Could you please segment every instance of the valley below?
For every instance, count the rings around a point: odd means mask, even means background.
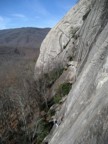
[[[28,28],[20,28],[18,29],[1,30],[0,33],[0,144],[13,144],[17,143],[21,144],[26,143],[30,143],[32,138],[35,123],[38,117],[38,113],[39,113],[37,104],[35,96],[29,93],[31,93],[31,86],[34,82],[34,77],[33,79],[35,63],[38,57],[41,43],[50,29]]]

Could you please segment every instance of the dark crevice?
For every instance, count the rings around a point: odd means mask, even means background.
[[[91,10],[87,11],[87,13],[83,16],[83,20],[84,22],[87,18]]]
[[[108,21],[108,0],[105,0],[104,2],[104,6],[101,17],[101,23],[103,29],[106,25]]]

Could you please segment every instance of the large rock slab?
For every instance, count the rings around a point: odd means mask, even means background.
[[[79,65],[77,71],[77,79],[72,88],[68,96],[66,103],[65,114],[64,119],[60,126],[56,129],[49,143],[50,144],[107,144],[108,142],[108,86],[108,9],[107,11],[108,1],[106,0],[96,0],[96,1],[91,10],[80,31],[80,36],[78,44],[77,59],[79,63]]]
[[[49,144],[108,144],[108,0],[90,0],[92,1],[85,0],[81,0],[51,31],[47,36],[42,45],[40,55],[38,61],[36,65],[36,75],[39,69],[40,74],[36,76],[38,76],[49,71],[55,67],[55,64],[59,64],[64,65],[65,62],[68,61],[68,56],[71,56],[73,60],[78,62],[76,73],[77,73],[76,80],[72,86],[72,88],[68,96],[66,101],[61,109],[64,113],[62,121],[58,128],[56,128],[49,140]],[[72,31],[70,36],[70,31]]]
[[[58,63],[61,64],[65,65],[65,64],[68,60],[70,56],[73,56],[73,53],[75,48],[74,44],[76,40],[76,36],[74,35],[78,35],[79,32],[82,25],[84,21],[83,16],[90,11],[92,1],[86,0],[81,0],[76,6],[72,8],[60,22],[51,30],[44,40],[41,46],[40,50],[40,54],[35,67],[35,78],[39,77],[42,73],[46,73],[55,68],[55,66],[56,68]]]

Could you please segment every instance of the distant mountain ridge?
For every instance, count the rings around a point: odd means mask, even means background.
[[[42,42],[45,37],[50,30],[50,28],[38,28],[28,27],[26,28],[20,28],[10,29],[0,30],[0,62],[9,61],[10,59],[14,59],[18,58],[20,59],[21,57],[25,58],[29,58],[38,57],[39,53],[39,49]]]
[[[41,44],[41,43],[47,34],[50,30],[50,28],[38,28],[29,27],[25,28],[20,28],[10,29],[0,30],[0,47],[6,47],[21,48],[39,48]]]

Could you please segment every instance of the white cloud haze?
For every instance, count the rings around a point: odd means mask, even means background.
[[[1,16],[0,17],[0,29],[5,29],[6,27],[6,23],[5,19]]]
[[[18,18],[26,18],[26,16],[22,14],[16,13],[14,14],[10,15]]]

